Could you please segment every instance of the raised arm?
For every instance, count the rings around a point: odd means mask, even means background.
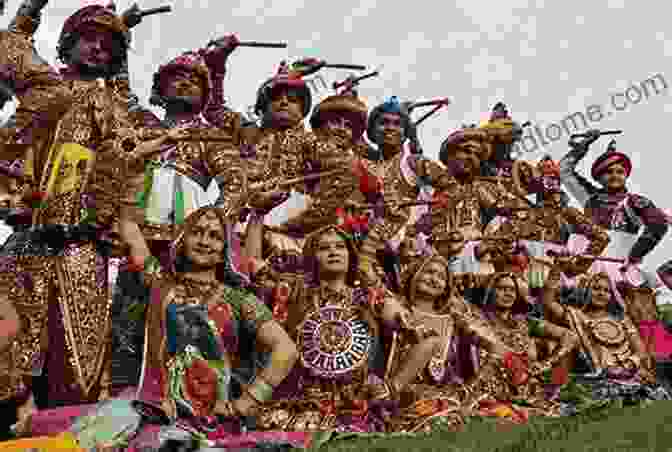
[[[595,131],[592,135],[582,141],[578,142],[570,141],[570,150],[560,161],[560,175],[562,183],[576,200],[584,207],[590,197],[600,189],[593,185],[589,180],[577,173],[576,167],[588,152],[590,144],[596,140],[599,136],[599,132]]]
[[[238,40],[233,34],[222,39],[218,40],[218,44],[205,50],[204,58],[209,70],[211,89],[209,98],[203,113],[206,120],[216,127],[220,127],[227,121],[226,117],[231,111],[226,105],[226,101],[224,95],[224,81],[227,71],[226,65],[229,55],[234,51],[238,44]]]

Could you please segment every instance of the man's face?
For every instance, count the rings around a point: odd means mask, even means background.
[[[200,77],[195,72],[180,68],[161,75],[161,94],[168,98],[177,98],[190,100],[193,103],[200,102],[204,93]]]
[[[465,175],[474,174],[479,171],[481,161],[480,157],[482,149],[479,141],[475,139],[468,139],[459,145],[452,158],[454,165],[452,165],[456,175]]]
[[[627,177],[625,167],[621,164],[613,164],[607,168],[607,169],[600,178],[604,186],[609,190],[620,190],[624,188]]]
[[[377,136],[380,143],[386,146],[400,146],[402,139],[402,119],[400,114],[396,113],[383,113],[378,119],[376,127]]]
[[[281,87],[273,91],[271,102],[269,106],[270,113],[273,123],[283,126],[292,126],[299,123],[303,118],[303,99],[299,90]]]
[[[340,235],[335,232],[330,232],[319,238],[316,249],[315,256],[321,274],[346,274],[349,267],[349,252],[345,241]]]
[[[353,123],[346,116],[336,113],[334,113],[327,116],[324,121],[321,128],[330,136],[337,139],[339,142],[346,143],[352,142],[353,136]]]
[[[190,227],[185,235],[185,249],[186,257],[193,263],[200,267],[209,268],[223,261],[223,253],[225,246],[224,228],[219,219],[215,214],[208,212],[199,219],[196,224]]]
[[[115,41],[117,38],[113,32],[100,25],[95,24],[82,26],[79,31],[79,38],[72,51],[72,64],[85,67],[89,70],[104,72],[108,71],[114,57]]]

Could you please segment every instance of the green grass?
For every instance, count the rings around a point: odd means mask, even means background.
[[[605,451],[638,451],[647,452],[672,450],[672,402],[654,402],[645,407],[626,407],[614,406],[590,411],[575,417],[531,419],[529,425],[507,427],[506,431],[488,419],[470,421],[462,432],[438,432],[433,434],[413,437],[365,437],[335,440],[320,447],[320,452],[338,452],[368,450],[413,452],[418,451],[472,452],[514,452]]]

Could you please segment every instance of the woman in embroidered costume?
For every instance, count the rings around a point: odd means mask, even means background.
[[[415,431],[431,427],[433,417],[444,417],[448,413],[452,421],[460,420],[460,404],[468,397],[462,390],[462,385],[474,379],[478,373],[478,362],[474,360],[479,343],[494,356],[503,359],[508,350],[489,330],[475,309],[454,293],[451,275],[448,271],[448,262],[434,251],[409,265],[402,276],[403,292],[410,314],[403,320],[414,327],[395,333],[389,365],[391,386],[401,393],[402,409],[400,416],[391,419],[389,429],[395,431]],[[418,342],[417,334],[408,334],[418,328],[428,337]]]
[[[242,433],[243,417],[252,415],[271,397],[273,390],[286,376],[296,360],[296,347],[281,327],[273,319],[270,311],[243,287],[245,279],[232,265],[227,240],[229,227],[221,209],[206,207],[194,212],[186,221],[184,231],[175,242],[171,252],[174,257],[172,271],[168,274],[161,274],[157,259],[150,257],[148,248],[131,250],[133,256],[148,262],[141,274],[143,281],[153,289],[152,301],[147,308],[143,370],[137,401],[126,395],[120,399],[102,403],[99,407],[78,407],[80,416],[71,426],[69,416],[63,423],[79,447],[91,447],[105,443],[109,447],[122,447],[130,451],[158,450],[167,439],[179,440],[188,444],[200,443],[218,447],[253,447],[258,443],[285,444],[305,446],[305,434],[267,433]],[[141,425],[134,409],[155,425]],[[264,362],[258,351],[270,351],[270,358]],[[75,414],[70,408],[64,407],[70,416]],[[122,229],[121,234],[125,240],[127,231]],[[116,406],[115,415],[109,412]]]
[[[220,447],[226,447],[227,441],[236,443],[233,432],[240,431],[239,417],[252,415],[270,399],[274,387],[279,385],[291,369],[296,359],[296,347],[279,324],[274,321],[268,308],[242,287],[246,279],[235,270],[230,258],[230,229],[220,209],[206,207],[196,211],[187,219],[184,232],[174,244],[175,268],[171,278],[158,283],[162,295],[147,308],[146,341],[140,396],[146,407],[159,404],[167,414],[180,420],[190,419],[185,427],[206,436]],[[135,448],[153,444],[156,439],[149,428],[130,445]],[[270,361],[260,373],[258,351],[270,351]],[[259,440],[277,441],[282,435],[260,434]],[[244,439],[254,442],[254,435],[250,434]],[[299,433],[298,443],[304,439]]]
[[[274,315],[297,341],[300,355],[300,364],[279,393],[274,396],[276,403],[260,417],[260,423],[265,429],[297,431],[355,431],[362,432],[381,431],[384,427],[381,416],[386,406],[379,400],[388,397],[389,389],[382,380],[385,365],[380,340],[380,318],[392,322],[404,312],[401,306],[389,293],[358,287],[356,280],[356,250],[344,231],[336,226],[328,226],[311,234],[305,241],[302,266],[289,265],[285,262],[271,261],[256,269],[255,280],[260,291],[266,294],[267,302],[273,306]],[[260,224],[249,224],[248,240],[260,241]]]
[[[578,340],[575,334],[569,330],[547,321],[528,319],[528,302],[524,297],[513,274],[492,274],[484,302],[483,312],[487,320],[487,324],[497,339],[514,352],[507,354],[504,361],[492,356],[481,347],[479,377],[468,388],[474,398],[470,402],[474,407],[479,405],[487,410],[491,403],[482,401],[489,398],[508,404],[519,399],[537,409],[540,414],[550,415],[558,412],[558,406],[545,398],[545,388],[542,374],[550,369],[574,349]],[[553,339],[558,345],[549,356],[542,360],[537,340]]]
[[[598,399],[600,392],[610,392],[609,397],[630,397],[637,391],[642,398],[642,391],[633,390],[633,383],[644,385],[643,390],[644,398],[657,399],[670,397],[656,385],[655,369],[651,360],[645,349],[636,327],[617,301],[607,273],[590,273],[581,278],[579,288],[584,289],[584,295],[580,305],[560,304],[560,273],[556,270],[551,272],[542,298],[549,318],[572,329],[579,336],[579,348],[589,359],[589,369],[595,375],[602,377],[594,389]]]
[[[626,184],[632,169],[632,164],[628,156],[616,150],[615,141],[610,142],[606,151],[596,159],[591,168],[591,177],[603,187],[597,187],[576,172],[576,166],[586,156],[590,144],[599,138],[601,132],[594,130],[588,132],[582,140],[571,140],[569,144],[572,148],[560,162],[562,181],[571,193],[584,207],[595,223],[607,229],[611,240],[608,247],[603,253],[604,257],[625,259],[625,263],[596,262],[590,270],[596,272],[605,271],[610,275],[617,299],[625,308],[633,322],[639,327],[648,351],[654,354],[656,345],[651,341],[654,331],[664,329],[656,320],[656,295],[662,303],[669,292],[664,284],[665,268],[659,269],[659,279],[639,267],[642,261],[660,242],[669,229],[665,213],[644,196],[628,192]]]

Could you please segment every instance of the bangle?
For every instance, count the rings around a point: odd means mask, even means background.
[[[272,386],[259,377],[257,377],[252,385],[249,385],[246,389],[247,394],[255,401],[260,404],[264,403],[272,398],[273,388]]]

